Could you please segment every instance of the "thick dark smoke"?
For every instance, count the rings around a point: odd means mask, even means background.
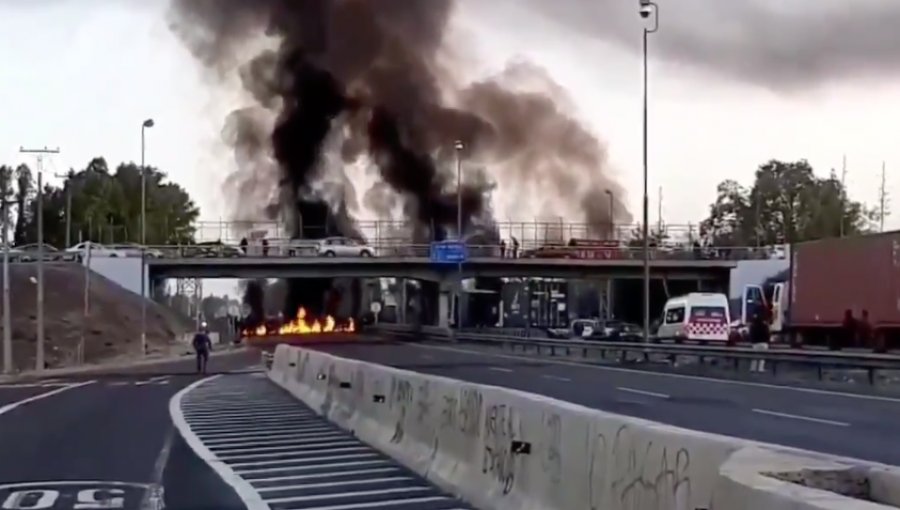
[[[605,147],[555,100],[562,93],[539,69],[519,63],[493,79],[462,86],[442,61],[445,32],[453,13],[454,0],[173,0],[170,19],[172,28],[202,63],[225,78],[237,68],[244,88],[255,100],[256,106],[234,112],[226,125],[226,139],[234,148],[239,169],[226,184],[241,195],[238,211],[247,212],[247,199],[263,201],[258,208],[285,221],[295,237],[318,238],[328,234],[358,235],[351,215],[357,196],[348,178],[337,179],[344,193],[323,193],[327,174],[344,171],[326,163],[326,154],[335,143],[341,166],[366,160],[377,169],[381,183],[364,194],[364,205],[391,208],[398,203],[417,237],[441,239],[455,229],[457,213],[455,163],[460,156],[467,161],[466,181],[461,191],[465,224],[491,225],[490,197],[496,182],[508,182],[525,201],[534,198],[540,212],[573,208],[598,230],[609,228],[608,208],[589,207],[609,189],[620,202],[625,194],[608,174]],[[306,281],[291,285],[290,302],[321,301],[326,284]],[[242,57],[264,34],[271,38],[273,48]],[[520,81],[540,82],[544,87],[519,90]],[[279,192],[265,192],[265,181]],[[453,146],[456,139],[463,143],[461,152]],[[626,217],[621,202],[616,209]]]
[[[656,0],[660,7],[660,30],[651,36],[652,56],[703,68],[744,81],[783,91],[795,91],[830,81],[900,74],[900,3],[893,0]],[[549,18],[579,29],[590,35],[639,51],[641,42],[641,20],[638,14],[638,0],[566,0],[555,2],[540,0],[500,0],[506,8],[520,8],[523,4]]]

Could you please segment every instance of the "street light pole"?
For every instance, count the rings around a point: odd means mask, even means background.
[[[456,161],[457,181],[457,236],[460,243],[464,242],[463,227],[462,194],[462,178],[461,174],[462,160],[462,151],[464,148],[462,141],[456,139],[455,144]],[[462,327],[462,307],[461,305],[463,280],[462,263],[458,263],[458,283],[456,291],[455,303],[456,313],[456,325],[457,331],[461,331]]]
[[[35,154],[37,158],[37,283],[36,320],[37,324],[36,331],[36,370],[41,373],[45,368],[45,332],[44,309],[44,262],[43,217],[43,156],[51,154],[59,154],[59,149],[49,149],[45,147],[41,149],[30,149],[20,148],[20,154]]]
[[[649,223],[648,169],[648,36],[658,30],[659,12],[658,5],[650,0],[640,0],[640,15],[645,19],[652,16],[652,25],[643,27],[643,145],[642,149],[643,155],[643,221],[642,225],[643,245],[643,334],[645,342],[649,341],[650,329],[650,290]]]
[[[614,194],[611,190],[607,189],[605,191],[609,199],[609,238],[611,241],[614,237],[614,231],[615,227],[614,220]]]
[[[0,197],[0,207],[2,207],[2,218],[3,223],[2,228],[3,254],[3,294],[2,298],[3,314],[3,372],[6,374],[11,374],[13,369],[12,358],[11,319],[10,290],[9,258],[10,254],[10,242],[8,238],[8,216],[9,212],[8,208],[9,202],[5,200],[5,197]]]
[[[146,177],[145,154],[145,133],[146,129],[154,127],[154,120],[148,119],[142,123],[141,130],[141,229],[141,273],[140,277],[141,281],[141,356],[147,355],[147,341],[146,332],[147,328],[146,319],[147,306],[146,285],[146,267],[145,263],[146,251]]]

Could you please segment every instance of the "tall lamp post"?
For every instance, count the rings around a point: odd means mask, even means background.
[[[649,219],[648,174],[648,36],[658,30],[659,18],[659,6],[651,0],[640,0],[640,14],[643,19],[651,18],[650,24],[643,27],[643,151],[643,220],[642,224],[643,246],[643,330],[644,342],[649,341],[650,327],[650,275],[649,252],[649,231],[648,227]]]
[[[13,369],[12,358],[11,321],[10,288],[9,263],[10,261],[10,241],[8,235],[9,206],[14,202],[5,200],[5,196],[0,196],[0,221],[2,221],[2,232],[3,254],[3,294],[2,298],[3,316],[3,373],[7,374],[11,374]]]
[[[462,182],[461,178],[462,160],[462,152],[464,148],[464,144],[460,140],[456,140],[454,145],[456,157],[457,185],[457,230],[458,242],[464,243],[463,226],[462,195]],[[455,299],[455,306],[456,312],[455,317],[457,332],[462,329],[462,305],[461,301],[463,280],[462,263],[458,263],[458,281]]]
[[[146,284],[146,267],[145,263],[146,251],[146,177],[145,154],[145,133],[147,129],[154,127],[154,123],[153,119],[147,119],[142,123],[141,130],[141,228],[141,287],[141,356],[147,355],[147,341],[146,334],[147,326],[146,319],[147,307]]]
[[[608,200],[609,212],[608,210],[609,218],[609,238],[610,240],[614,239],[614,231],[615,227],[614,218],[614,193],[610,190],[606,188],[605,193],[608,197],[609,201]]]

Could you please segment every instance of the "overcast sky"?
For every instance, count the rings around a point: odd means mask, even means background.
[[[848,156],[848,186],[854,199],[877,202],[882,159],[888,161],[888,190],[894,192],[900,179],[900,144],[896,143],[895,125],[900,117],[900,90],[894,74],[873,72],[871,62],[853,63],[847,52],[876,53],[886,67],[893,67],[894,39],[883,35],[884,24],[867,28],[870,36],[846,51],[833,40],[823,48],[796,44],[784,35],[794,14],[763,11],[756,7],[773,2],[697,0],[667,4],[664,0],[660,32],[651,36],[650,188],[654,220],[659,186],[664,189],[663,216],[669,224],[702,220],[719,181],[730,177],[749,184],[756,166],[770,158],[808,158],[822,176]],[[202,220],[216,220],[229,215],[218,186],[233,164],[219,137],[224,115],[236,106],[236,95],[213,86],[166,27],[166,0],[0,0],[0,114],[0,162],[14,164],[23,160],[17,148],[48,145],[63,150],[46,165],[53,173],[81,167],[93,156],[104,155],[113,163],[140,159],[140,124],[148,116],[157,121],[148,138],[147,159],[189,190],[200,206]],[[636,218],[640,209],[641,163],[640,29],[637,9],[623,9],[623,2],[574,0],[552,2],[492,0],[465,3],[458,13],[451,42],[469,53],[467,72],[473,77],[499,69],[508,59],[525,57],[543,66],[569,91],[579,116],[608,144],[611,160]],[[499,219],[531,220],[526,201],[502,194],[502,185],[496,197]],[[802,38],[829,41],[822,27],[835,29],[836,40],[844,28],[810,8],[809,33]],[[759,22],[771,28],[774,19],[784,23],[758,35],[747,27]],[[772,76],[759,76],[768,56],[776,55]],[[863,8],[853,27],[880,17]],[[733,19],[722,18],[725,4],[736,6]],[[861,5],[878,7],[878,0],[861,0]],[[728,59],[714,50],[722,40],[722,50]]]

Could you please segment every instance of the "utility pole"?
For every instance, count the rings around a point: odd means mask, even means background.
[[[845,199],[846,192],[845,183],[846,176],[847,170],[847,164],[846,155],[844,155],[842,159],[841,189],[840,200],[840,237],[844,237],[844,233]]]
[[[663,224],[662,216],[663,204],[663,187],[660,185],[658,193],[658,231],[661,236]]]
[[[0,197],[0,206],[2,206],[2,218],[3,222],[2,229],[3,253],[3,295],[2,299],[3,313],[3,372],[6,374],[11,374],[13,370],[12,355],[11,323],[10,286],[10,274],[9,269],[10,247],[10,241],[8,237],[9,209],[10,202],[6,201],[4,197]]]
[[[20,146],[20,153],[36,155],[37,165],[37,240],[37,308],[36,312],[37,324],[36,369],[39,373],[45,369],[44,350],[45,346],[44,317],[44,261],[43,224],[43,184],[42,177],[44,156],[60,153],[59,148],[49,150],[46,146],[41,149],[26,149]]]
[[[457,227],[458,243],[465,243],[463,232],[462,191],[462,152],[464,148],[462,141],[456,140],[454,145],[456,156],[457,186]],[[462,261],[458,265],[458,283],[457,287],[455,308],[456,328],[457,332],[461,332],[463,326],[462,322],[463,318],[462,313],[463,279]]]
[[[879,228],[882,233],[884,230],[884,223],[887,210],[888,193],[886,187],[886,163],[882,162],[881,183],[879,194],[880,211],[879,212]]]
[[[72,246],[71,241],[71,207],[72,205],[71,188],[69,184],[69,179],[72,175],[71,172],[68,174],[54,174],[55,177],[64,179],[64,185],[66,193],[66,221],[65,244],[65,248]]]

